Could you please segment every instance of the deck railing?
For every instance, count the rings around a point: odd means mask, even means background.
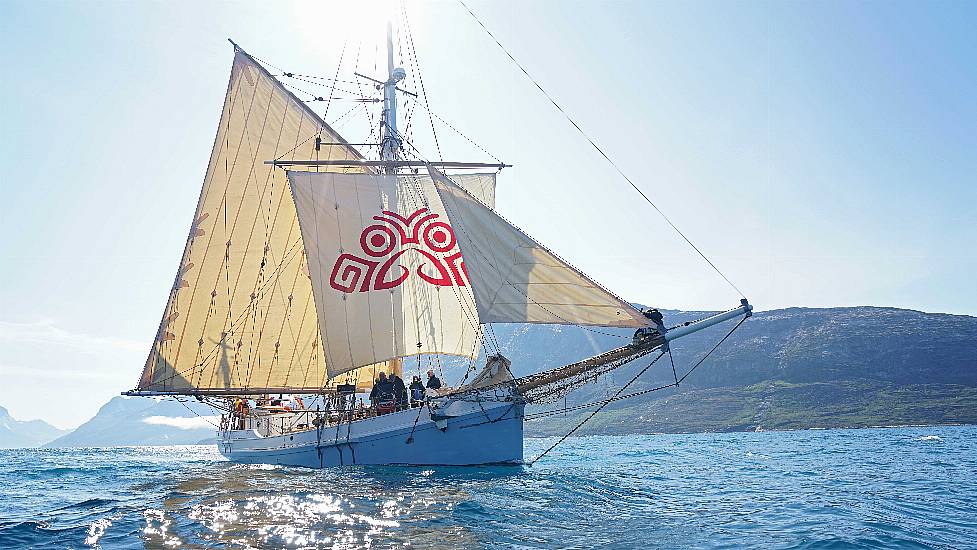
[[[252,411],[243,418],[235,414],[221,416],[220,430],[235,429],[255,430],[261,437],[267,437],[314,429],[320,425],[327,427],[381,415],[375,406],[335,410],[312,410],[304,409],[300,410],[275,412],[262,411],[258,412]],[[422,402],[415,402],[415,407],[420,406]]]

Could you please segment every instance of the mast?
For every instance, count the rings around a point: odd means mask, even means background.
[[[397,127],[397,106],[396,87],[397,83],[405,78],[406,73],[403,68],[395,67],[393,44],[393,28],[392,21],[388,18],[387,25],[387,54],[388,78],[384,83],[384,110],[382,120],[382,160],[387,161],[395,161],[399,159],[399,153],[402,143]],[[397,169],[394,165],[387,168],[388,173],[396,173]]]

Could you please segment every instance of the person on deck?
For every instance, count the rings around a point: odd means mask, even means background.
[[[381,372],[369,396],[373,407],[377,410],[378,414],[382,414],[383,410],[381,403],[394,400],[393,383],[387,378],[386,373]]]
[[[424,399],[424,395],[425,389],[420,377],[419,375],[414,375],[411,383],[409,387],[412,406],[416,407],[420,406]]]
[[[234,423],[237,430],[242,430],[246,429],[246,419],[249,414],[249,406],[247,401],[239,398],[235,399],[235,415],[236,419]]]
[[[384,372],[380,372],[378,378],[375,382],[369,396],[370,401],[375,403],[378,399],[382,388],[388,383],[386,375]]]
[[[428,378],[426,386],[427,390],[428,389],[434,390],[442,388],[442,384],[439,378],[435,375],[433,370],[428,370],[427,373]]]
[[[234,402],[232,421],[233,429],[243,429],[242,425],[243,423],[243,403],[240,398],[236,398]]]
[[[663,323],[663,316],[659,310],[654,308],[651,308],[642,310],[642,314],[654,324],[654,327],[644,327],[639,329],[634,333],[633,340],[633,344],[637,345],[643,340],[647,338],[660,337],[667,331]]]
[[[242,408],[241,429],[247,429],[247,419],[250,415],[250,402],[246,399],[242,401]]]
[[[407,408],[407,403],[408,399],[407,392],[404,382],[396,373],[391,373],[390,380],[393,386],[393,392],[397,402],[397,409],[402,410]]]

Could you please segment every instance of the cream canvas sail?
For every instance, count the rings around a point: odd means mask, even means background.
[[[495,213],[492,209],[455,182],[456,176],[449,177],[429,166],[430,174],[453,226],[468,272],[480,320],[484,323],[539,323],[593,325],[613,327],[645,327],[649,321],[632,306],[603,288]]]
[[[191,229],[175,282],[168,298],[162,321],[137,388],[142,391],[193,393],[199,391],[275,388],[319,388],[327,383],[327,372],[319,344],[315,305],[295,209],[283,171],[263,162],[270,159],[359,159],[356,150],[346,145],[324,145],[316,151],[316,136],[324,143],[346,142],[248,55],[237,50],[219,128]]]
[[[425,176],[288,172],[306,248],[326,363],[330,376],[336,376],[356,368],[392,358],[420,354],[445,354],[476,357],[480,341],[480,324],[471,289],[453,229],[431,179]],[[489,201],[494,200],[494,176],[475,175],[460,177],[459,182]]]

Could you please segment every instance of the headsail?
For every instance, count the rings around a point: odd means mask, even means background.
[[[593,325],[613,327],[642,327],[648,325],[648,320],[632,306],[611,293],[571,266],[507,221],[456,183],[456,176],[449,177],[430,166],[429,171],[456,233],[459,246],[464,257],[480,319],[484,323],[539,323]]]
[[[187,393],[271,389],[320,389],[328,379],[319,343],[316,313],[296,212],[283,171],[263,163],[272,158],[360,159],[360,155],[348,145],[324,145],[316,151],[316,136],[324,143],[346,143],[342,138],[249,56],[237,47],[219,128],[191,229],[175,282],[171,290],[160,327],[138,385],[138,391]]]
[[[428,353],[477,357],[480,338],[480,322],[454,233],[432,181],[428,176],[320,173],[289,171],[290,180],[308,257],[327,368],[332,377],[362,366],[397,357]],[[488,200],[494,201],[494,175],[458,176],[458,182]]]

